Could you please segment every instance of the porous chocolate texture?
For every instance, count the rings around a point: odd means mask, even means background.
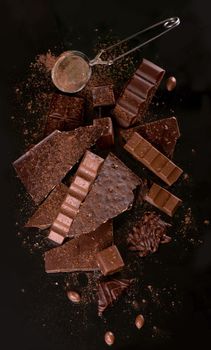
[[[132,207],[134,198],[134,194],[133,192],[137,186],[142,184],[141,179],[136,176],[130,169],[115,156],[111,152],[105,160],[95,181],[72,225],[69,234],[70,237],[81,235],[96,230],[99,226]]]
[[[138,223],[133,227],[132,232],[128,236],[127,242],[129,246],[129,250],[134,251],[138,253],[140,257],[144,257],[148,255],[157,251],[160,243],[167,243],[171,241],[171,238],[166,234],[168,229],[171,225],[165,222],[161,219],[159,215],[154,212],[146,212]]]

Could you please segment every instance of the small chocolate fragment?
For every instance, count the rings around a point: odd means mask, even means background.
[[[159,215],[154,212],[146,212],[141,219],[133,228],[133,232],[129,234],[127,241],[129,245],[129,250],[133,251],[138,252],[139,256],[144,257],[148,255],[157,251],[160,243],[167,243],[172,239],[166,235],[167,228],[171,226],[171,225],[165,222],[161,219]]]
[[[115,100],[113,90],[113,86],[111,85],[106,85],[104,86],[100,86],[92,87],[91,90],[93,101],[93,107],[104,106],[114,105],[115,104]]]
[[[99,174],[78,213],[71,227],[69,234],[70,237],[81,235],[95,230],[102,224],[125,211],[132,205],[134,198],[133,192],[137,186],[142,184],[141,179],[136,176],[132,171],[115,156],[111,152],[105,160],[100,170]]]
[[[149,191],[144,197],[145,200],[149,203],[156,207],[168,215],[172,217],[174,214],[176,210],[181,203],[182,201],[171,193],[165,189],[154,183],[151,187]]]
[[[164,75],[165,71],[161,68],[149,61],[145,59],[143,59],[142,63],[136,71],[131,79],[127,84],[122,94],[118,100],[114,109],[114,115],[117,121],[121,126],[126,128],[134,124],[139,120],[143,119],[150,103]]]
[[[135,320],[135,324],[138,329],[141,329],[143,326],[145,322],[143,315],[139,314],[136,318]]]
[[[145,166],[169,185],[171,185],[179,178],[183,171],[165,156],[154,147],[146,140],[142,136],[135,132],[130,138],[124,147],[133,157],[139,161]]]
[[[73,291],[68,291],[67,294],[68,299],[74,303],[79,303],[81,301],[81,297],[80,296],[77,292]]]
[[[112,221],[108,221],[108,222],[99,227],[95,232],[91,232],[88,234],[80,236],[69,241],[61,246],[57,247],[45,252],[45,271],[48,273],[59,273],[63,272],[86,271],[91,271],[100,270],[96,262],[95,256],[97,252],[102,250],[109,246],[113,243],[113,228]]]
[[[45,137],[54,131],[54,130],[67,131],[75,129],[83,125],[84,110],[84,106],[85,102],[83,98],[70,96],[59,94],[54,93],[51,100],[50,107],[46,122],[45,131]]]
[[[49,228],[52,224],[67,193],[68,189],[69,188],[62,183],[58,185],[57,185],[48,196],[35,212],[25,225],[25,227],[36,227],[43,230]]]
[[[169,91],[173,91],[175,89],[177,82],[175,77],[172,76],[168,78],[166,82],[166,89]]]
[[[98,296],[98,315],[102,317],[102,313],[110,306],[113,305],[113,301],[114,302],[119,299],[119,298],[125,290],[129,287],[132,282],[132,280],[122,279],[113,279],[113,280],[101,282],[99,283]]]
[[[102,134],[102,128],[95,126],[85,126],[87,127],[82,127],[70,132],[61,132],[57,130],[48,136],[32,148],[13,163],[13,165],[19,177],[25,186],[32,198],[37,204],[41,202],[56,185],[60,183],[67,173],[76,163],[87,149],[91,147],[98,140]]]
[[[68,194],[66,196],[52,225],[48,238],[56,243],[61,244],[69,232],[71,225],[79,210],[81,204],[84,200],[88,193],[90,189],[92,184],[97,176],[101,165],[103,163],[104,159],[87,150],[80,164],[72,182],[68,190]]]
[[[180,133],[176,117],[170,117],[141,125],[127,130],[121,130],[120,133],[124,140],[128,141],[135,131],[142,136],[161,152],[167,156],[168,158],[172,158],[177,141],[180,136]]]
[[[110,275],[121,270],[124,266],[125,265],[123,260],[118,249],[115,245],[113,245],[103,250],[96,254],[96,260],[102,274],[106,276],[106,275]]]
[[[110,117],[106,117],[104,118],[95,119],[93,122],[94,127],[95,126],[98,126],[103,128],[103,133],[99,140],[98,139],[97,143],[100,148],[108,148],[114,145],[114,132],[112,120]]]
[[[114,344],[115,338],[114,334],[111,332],[109,331],[105,333],[104,339],[106,343],[106,344],[110,346]]]

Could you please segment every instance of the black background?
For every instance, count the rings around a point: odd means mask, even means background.
[[[171,337],[158,344],[156,341],[142,340],[140,335],[131,337],[125,346],[121,341],[114,348],[125,349],[150,348],[188,346],[203,346],[210,337],[211,325],[211,236],[210,227],[203,226],[203,220],[211,217],[210,201],[211,197],[211,87],[211,26],[209,1],[189,0],[168,1],[164,0],[156,1],[74,1],[70,0],[50,1],[37,0],[33,1],[22,0],[16,1],[1,1],[0,21],[1,25],[0,38],[1,49],[0,80],[1,126],[0,130],[1,156],[1,228],[1,301],[2,335],[3,349],[21,348],[26,349],[101,349],[105,346],[100,342],[103,332],[89,318],[90,332],[84,332],[82,327],[75,337],[70,334],[56,331],[62,326],[61,314],[52,313],[52,317],[57,318],[53,324],[55,328],[47,332],[43,326],[42,297],[31,297],[35,292],[36,284],[32,282],[36,268],[41,275],[41,269],[33,259],[22,248],[16,237],[15,216],[14,175],[9,164],[20,155],[19,145],[20,141],[10,121],[12,111],[10,98],[12,86],[10,81],[15,81],[15,74],[20,77],[37,54],[43,52],[61,42],[68,48],[72,42],[74,48],[81,50],[91,56],[95,38],[95,27],[104,30],[112,28],[114,34],[122,38],[157,21],[173,15],[180,16],[182,23],[179,28],[153,44],[153,53],[149,47],[145,48],[143,56],[153,60],[153,55],[156,51],[156,62],[168,68],[168,74],[173,73],[178,79],[177,94],[178,102],[177,111],[182,132],[181,149],[182,154],[177,157],[180,163],[193,178],[193,200],[200,234],[204,242],[200,247],[194,250],[177,270],[174,277],[185,295],[183,307],[177,318],[173,313],[170,321]],[[21,292],[23,288],[28,291],[27,295]],[[57,302],[52,295],[51,302]],[[36,322],[30,315],[36,315]],[[192,149],[196,151],[193,158]],[[42,283],[43,275],[38,283]],[[46,295],[43,300],[48,300]]]

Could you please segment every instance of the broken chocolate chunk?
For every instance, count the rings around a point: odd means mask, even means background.
[[[114,105],[115,104],[115,100],[113,90],[113,86],[111,85],[104,85],[100,86],[92,87],[91,90],[93,102],[93,107],[104,106]]]
[[[110,117],[107,117],[103,118],[95,119],[93,122],[94,127],[95,126],[99,126],[103,128],[103,133],[99,140],[98,139],[97,143],[100,148],[108,148],[114,145],[114,132],[112,120]]]
[[[121,270],[124,266],[124,262],[117,247],[114,245],[111,246],[103,250],[96,254],[96,260],[102,274],[106,276],[106,275],[110,275]]]

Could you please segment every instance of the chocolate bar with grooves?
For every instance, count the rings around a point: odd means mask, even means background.
[[[175,196],[171,193],[165,189],[158,185],[154,183],[151,187],[149,191],[144,197],[145,200],[149,203],[156,207],[168,215],[172,217],[178,207],[182,202],[179,198]]]
[[[68,189],[68,193],[65,198],[61,206],[58,214],[52,225],[48,238],[58,244],[63,243],[65,237],[67,236],[71,226],[78,212],[80,206],[83,201],[88,193],[92,184],[97,176],[99,170],[102,163],[103,163],[104,159],[87,150],[80,164],[73,181]]]
[[[146,140],[142,136],[135,132],[130,138],[124,147],[133,157],[139,161],[145,166],[169,185],[171,185],[179,178],[183,171],[170,160],[154,147]]]

